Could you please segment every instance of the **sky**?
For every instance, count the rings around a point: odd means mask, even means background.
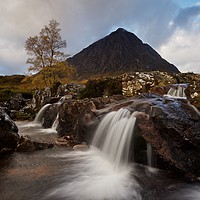
[[[67,44],[66,53],[72,56],[96,41],[106,36],[120,27],[134,33],[145,43],[147,43],[155,49],[164,59],[173,64],[182,72],[189,72],[200,73],[200,0],[0,0],[0,75],[27,74],[29,65],[25,63],[28,57],[24,49],[25,41],[31,36],[37,35],[44,26],[49,24],[50,19],[54,19],[60,23],[61,33],[62,39],[66,40]]]

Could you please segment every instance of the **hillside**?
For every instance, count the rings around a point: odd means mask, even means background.
[[[84,77],[119,74],[126,72],[145,71],[160,71],[173,73],[177,73],[180,71],[172,64],[171,64],[164,59],[149,45],[142,42],[137,36],[132,33],[125,30],[125,29],[120,28],[107,36],[92,44],[77,54],[72,57],[67,59],[69,63],[77,68],[77,72],[79,76]]]

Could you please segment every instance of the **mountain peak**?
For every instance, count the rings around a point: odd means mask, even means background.
[[[169,63],[160,56],[152,47],[147,44],[144,44],[135,34],[128,31],[122,28],[118,28],[117,30],[113,32],[101,39],[95,42],[71,58],[67,59],[69,63],[77,68],[77,73],[83,77],[96,76],[105,74],[110,75],[118,74],[127,72],[144,71],[163,71],[168,72],[175,73],[179,72],[177,68],[173,65]]]
[[[118,32],[127,32],[127,30],[123,28],[119,28],[115,31]]]

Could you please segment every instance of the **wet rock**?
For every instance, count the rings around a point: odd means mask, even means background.
[[[53,104],[50,106],[49,107],[45,112],[43,116],[43,121],[42,126],[45,128],[51,128],[57,116],[58,111],[60,104],[56,104],[58,103],[54,104]]]
[[[157,155],[161,156],[161,157],[171,165],[177,168],[186,174],[191,174],[196,176],[200,175],[200,133],[200,114],[188,101],[168,98],[154,98],[156,99],[143,100],[135,101],[131,107],[135,112],[135,110],[140,111],[136,116],[139,129],[140,133],[145,140],[150,143]]]
[[[62,104],[60,106],[58,110],[58,116],[59,124],[57,128],[58,135],[62,137],[62,136],[69,135],[73,135],[75,140],[81,142],[88,141],[90,139],[99,120],[99,115],[101,115],[101,113],[97,113],[99,109],[103,109],[107,106],[109,107],[111,103],[117,103],[119,99],[124,99],[123,95],[122,97],[116,96],[112,96],[114,97],[106,98],[95,98],[91,99],[75,100],[70,100],[66,101]]]
[[[56,139],[55,144],[59,146],[64,146],[70,148],[72,151],[73,146],[78,145],[81,143],[74,140],[74,136],[72,135],[70,136],[64,136]]]
[[[117,110],[124,108],[129,109],[132,113],[134,112],[137,119],[135,128],[137,133],[134,137],[134,145],[133,149],[134,153],[134,161],[144,164],[147,164],[147,142],[151,146],[155,155],[154,163],[157,164],[153,166],[163,169],[168,170],[172,173],[180,176],[184,175],[193,179],[200,176],[200,114],[198,110],[185,99],[175,99],[161,96],[156,94],[144,93],[137,97],[132,98],[126,101],[117,102],[113,103],[111,107],[107,107],[106,112],[102,112],[102,110],[96,110],[95,113],[97,118],[101,119],[102,115],[110,111]],[[85,119],[83,118],[87,123],[93,123],[93,119],[91,115],[84,115]]]
[[[13,122],[4,110],[3,108],[0,108],[0,153],[3,153],[13,151],[16,147],[20,137],[19,137],[18,133],[18,129],[14,122]]]
[[[54,145],[52,143],[48,143],[40,142],[32,141],[30,137],[26,136],[21,136],[18,144],[15,150],[15,151],[20,152],[30,152],[38,150],[42,150],[46,149],[53,148]]]
[[[153,71],[151,72],[136,72],[122,75],[121,77],[122,81],[122,92],[124,96],[133,96],[144,93],[149,92],[158,94],[163,95],[167,93],[170,88],[169,85],[174,84],[187,83],[189,87],[185,90],[186,95],[188,99],[195,107],[200,108],[200,97],[199,99],[200,91],[200,74],[188,73],[182,73],[172,74],[165,72]]]
[[[89,146],[85,143],[83,143],[81,144],[75,145],[73,148],[73,150],[80,151],[84,151],[89,150]]]
[[[62,104],[59,109],[59,125],[57,129],[58,133],[60,136],[69,135],[74,135],[75,140],[80,141],[85,141],[85,134],[84,136],[85,130],[84,123],[83,119],[85,114],[92,115],[90,116],[92,119],[96,117],[94,113],[93,114],[92,109],[96,109],[96,107],[94,103],[92,101],[88,100],[78,100],[76,101],[72,100]]]

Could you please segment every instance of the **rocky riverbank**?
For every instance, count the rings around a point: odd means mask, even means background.
[[[52,128],[53,124],[59,138],[52,143],[38,142],[34,141],[30,138],[19,136],[17,127],[10,117],[14,112],[14,110],[10,110],[11,106],[1,108],[1,134],[0,153],[19,151],[31,151],[51,148],[55,145],[62,145],[76,149],[82,148],[87,149],[96,128],[105,114],[111,111],[116,111],[122,108],[130,110],[133,114],[136,110],[138,142],[135,146],[136,150],[135,162],[143,163],[147,162],[142,159],[144,151],[147,151],[147,143],[151,145],[152,150],[155,155],[155,166],[172,171],[178,171],[186,176],[196,179],[200,174],[199,170],[200,156],[199,141],[200,129],[199,99],[200,89],[199,76],[191,73],[185,74],[172,75],[162,72],[158,72],[136,73],[121,76],[121,79],[117,78],[122,85],[122,95],[109,96],[108,89],[103,87],[105,93],[104,97],[80,99],[78,93],[88,88],[80,86],[70,85],[63,86],[59,89],[61,97],[59,95],[52,97],[49,88],[42,92],[36,92],[32,102],[23,100],[20,95],[16,96],[10,103],[16,104],[15,111],[25,113],[28,104],[23,104],[29,102],[31,112],[38,109],[37,106],[49,103],[48,107],[43,114],[41,124],[44,128]],[[178,82],[187,83],[188,87],[185,91],[186,95],[184,99],[165,97],[162,95],[167,93],[171,85]]]

